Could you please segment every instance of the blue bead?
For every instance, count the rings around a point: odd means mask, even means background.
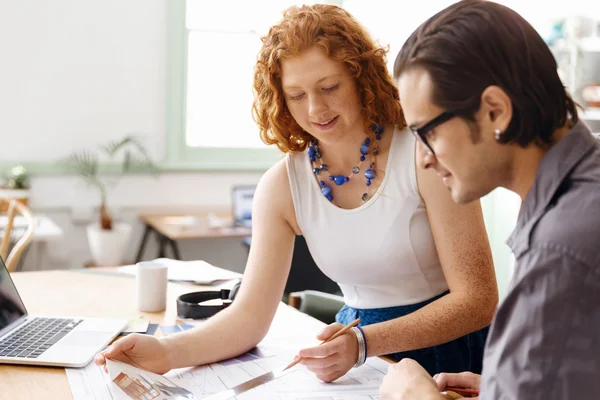
[[[321,164],[320,170],[321,169],[323,171],[327,171],[328,169],[328,165],[326,164]]]
[[[365,160],[365,156],[364,155],[360,157],[360,161],[364,161]]]
[[[308,156],[310,157],[314,157],[316,155],[317,151],[315,147],[314,146],[310,146],[308,150]]]
[[[376,135],[376,140],[380,140],[381,139],[381,135]]]
[[[331,195],[331,188],[328,186],[326,185],[321,188],[321,190],[322,194],[326,197]]]
[[[320,181],[320,186],[323,187],[327,184],[323,181]]]
[[[375,163],[370,163],[370,164],[369,168],[373,168],[374,164]]]
[[[372,180],[375,176],[375,171],[371,169],[369,169],[365,171],[365,177],[370,180],[371,178]]]
[[[344,180],[344,182],[348,182],[349,181],[349,177],[345,177]]]
[[[377,134],[380,134],[384,132],[384,125],[379,124],[375,124],[374,132]]]
[[[333,196],[332,195],[329,195],[325,197],[330,201],[334,200],[333,199]]]
[[[369,138],[368,137],[365,141],[365,144],[369,145],[371,143],[371,139]]]
[[[335,177],[331,175],[330,174],[329,178],[332,182],[333,181]]]
[[[313,171],[315,175],[319,175],[320,173],[321,172],[319,168],[315,168]]]
[[[371,184],[371,180],[367,180],[366,182],[366,186],[370,186]]]
[[[345,177],[342,175],[336,175],[334,178],[334,183],[339,186],[341,186],[344,182],[345,184]]]
[[[309,156],[310,161],[313,162],[315,161],[315,157],[313,156]]]
[[[360,152],[363,156],[364,155],[368,154],[369,150],[369,145],[367,144],[362,144],[360,148]]]
[[[321,158],[321,154],[318,150],[315,154],[315,155],[317,158]]]

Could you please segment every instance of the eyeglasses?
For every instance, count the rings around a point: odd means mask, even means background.
[[[457,116],[451,112],[445,111],[425,124],[421,128],[417,128],[409,127],[409,128],[419,141],[420,140],[432,154],[435,154],[427,139],[427,134],[435,128],[440,125]]]

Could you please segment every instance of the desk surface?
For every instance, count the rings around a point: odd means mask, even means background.
[[[250,236],[252,232],[249,227],[232,226],[233,221],[230,213],[226,212],[210,213],[222,223],[222,227],[211,227],[209,223],[209,213],[204,213],[144,214],[139,216],[143,223],[150,226],[155,230],[172,240],[188,239],[217,238],[230,238]]]
[[[176,297],[187,292],[208,289],[202,286],[168,282],[167,309],[159,313],[143,313],[136,309],[135,280],[129,276],[118,275],[115,268],[101,268],[93,270],[21,272],[11,274],[28,312],[33,315],[38,314],[61,316],[120,317],[130,319],[143,315],[154,323],[171,325],[175,323],[176,315]],[[0,364],[0,399],[47,399],[50,392],[52,400],[73,399],[64,368],[38,367]],[[291,312],[297,312],[290,308],[284,307]]]
[[[198,285],[168,283],[167,308],[165,312],[157,313],[144,313],[136,310],[135,279],[125,276],[116,276],[114,269],[94,270],[22,272],[11,274],[28,311],[32,315],[40,314],[60,316],[121,317],[131,319],[144,314],[151,322],[174,325],[176,316],[176,297],[183,293],[204,289]],[[0,399],[37,399],[48,398],[48,393],[52,393],[51,399],[72,399],[71,391],[63,368],[49,368],[0,364]]]

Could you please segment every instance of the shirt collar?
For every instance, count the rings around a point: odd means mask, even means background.
[[[597,144],[588,127],[580,120],[575,124],[564,138],[551,147],[547,154],[543,157],[537,170],[533,184],[521,207],[516,227],[507,242],[517,257],[529,248],[529,237],[534,226],[544,213],[561,185],[579,163]]]

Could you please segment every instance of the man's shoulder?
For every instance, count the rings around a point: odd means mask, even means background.
[[[564,183],[564,187],[551,204],[545,213],[538,222],[532,234],[530,246],[537,247],[553,247],[557,250],[561,250],[587,264],[600,262],[600,164],[597,177],[591,176],[587,179],[575,176]]]

